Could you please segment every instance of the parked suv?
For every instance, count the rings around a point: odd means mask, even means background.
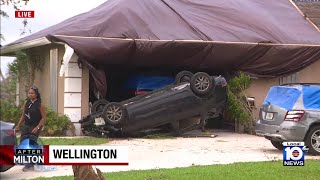
[[[273,146],[281,150],[283,147],[281,142],[288,141],[303,141],[310,148],[309,153],[316,155],[320,155],[320,84],[287,84],[289,85],[275,86],[271,88],[260,110],[259,120],[256,125],[256,133],[270,140]]]

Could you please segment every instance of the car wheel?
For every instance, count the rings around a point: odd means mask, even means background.
[[[92,106],[91,111],[91,113],[98,112],[98,111],[102,111],[105,105],[107,105],[109,102],[108,101],[104,99],[100,99],[100,100],[95,101]]]
[[[315,126],[311,128],[306,137],[306,144],[309,148],[309,153],[315,155],[320,155],[320,126]]]
[[[110,103],[106,105],[103,110],[102,116],[106,123],[113,125],[117,125],[123,122],[126,117],[126,113],[125,109],[121,104],[117,103]]]
[[[283,150],[283,147],[282,142],[270,140],[272,145],[279,150]]]
[[[191,79],[190,86],[192,90],[196,95],[203,96],[209,95],[212,91],[215,85],[214,82],[210,76],[206,73],[203,72],[199,72],[194,75],[193,75]]]
[[[177,84],[184,82],[190,82],[191,80],[192,75],[193,77],[193,73],[189,71],[182,71],[180,72],[176,75],[175,82]]]

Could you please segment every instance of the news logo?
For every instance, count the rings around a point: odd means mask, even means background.
[[[16,146],[15,145],[14,152],[13,163],[16,164],[20,165],[31,164],[43,164],[45,163],[44,158],[45,160],[44,156],[43,151],[44,153],[43,146],[37,144],[37,137],[33,137],[31,134],[31,136],[23,137],[20,144]]]
[[[33,11],[20,10],[16,10],[15,13],[15,18],[34,18],[35,16],[35,12]]]
[[[304,166],[304,162],[305,152],[308,152],[308,147],[305,146],[304,142],[283,142],[283,166]]]

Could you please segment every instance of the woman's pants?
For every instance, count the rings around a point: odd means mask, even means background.
[[[24,125],[22,128],[21,132],[20,143],[21,144],[25,139],[29,139],[30,146],[31,145],[37,145],[35,146],[40,145],[37,143],[38,139],[38,138],[41,132],[42,128],[39,129],[36,134],[33,134],[32,131],[36,126],[32,126]],[[35,164],[30,163],[32,164],[27,164],[24,166],[28,167],[31,167]]]

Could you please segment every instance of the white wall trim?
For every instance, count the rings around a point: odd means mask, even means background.
[[[51,43],[47,38],[43,37],[44,38],[41,38],[25,42],[17,44],[16,44],[5,46],[1,48],[0,55],[10,55],[10,53],[12,53],[18,50],[31,48],[34,47],[46,45]]]
[[[52,48],[54,49],[50,49],[50,88],[51,92],[50,101],[51,108],[55,111],[59,110],[58,109],[58,72],[58,49],[56,48]]]
[[[82,70],[83,69],[79,68],[78,64],[73,62],[77,62],[78,57],[74,52],[72,48],[66,45],[65,47],[66,49],[63,59],[63,63],[60,69],[59,75],[64,77],[64,114],[68,116],[70,120],[75,126],[76,135],[81,135],[81,128],[79,123],[78,123],[82,116]]]

